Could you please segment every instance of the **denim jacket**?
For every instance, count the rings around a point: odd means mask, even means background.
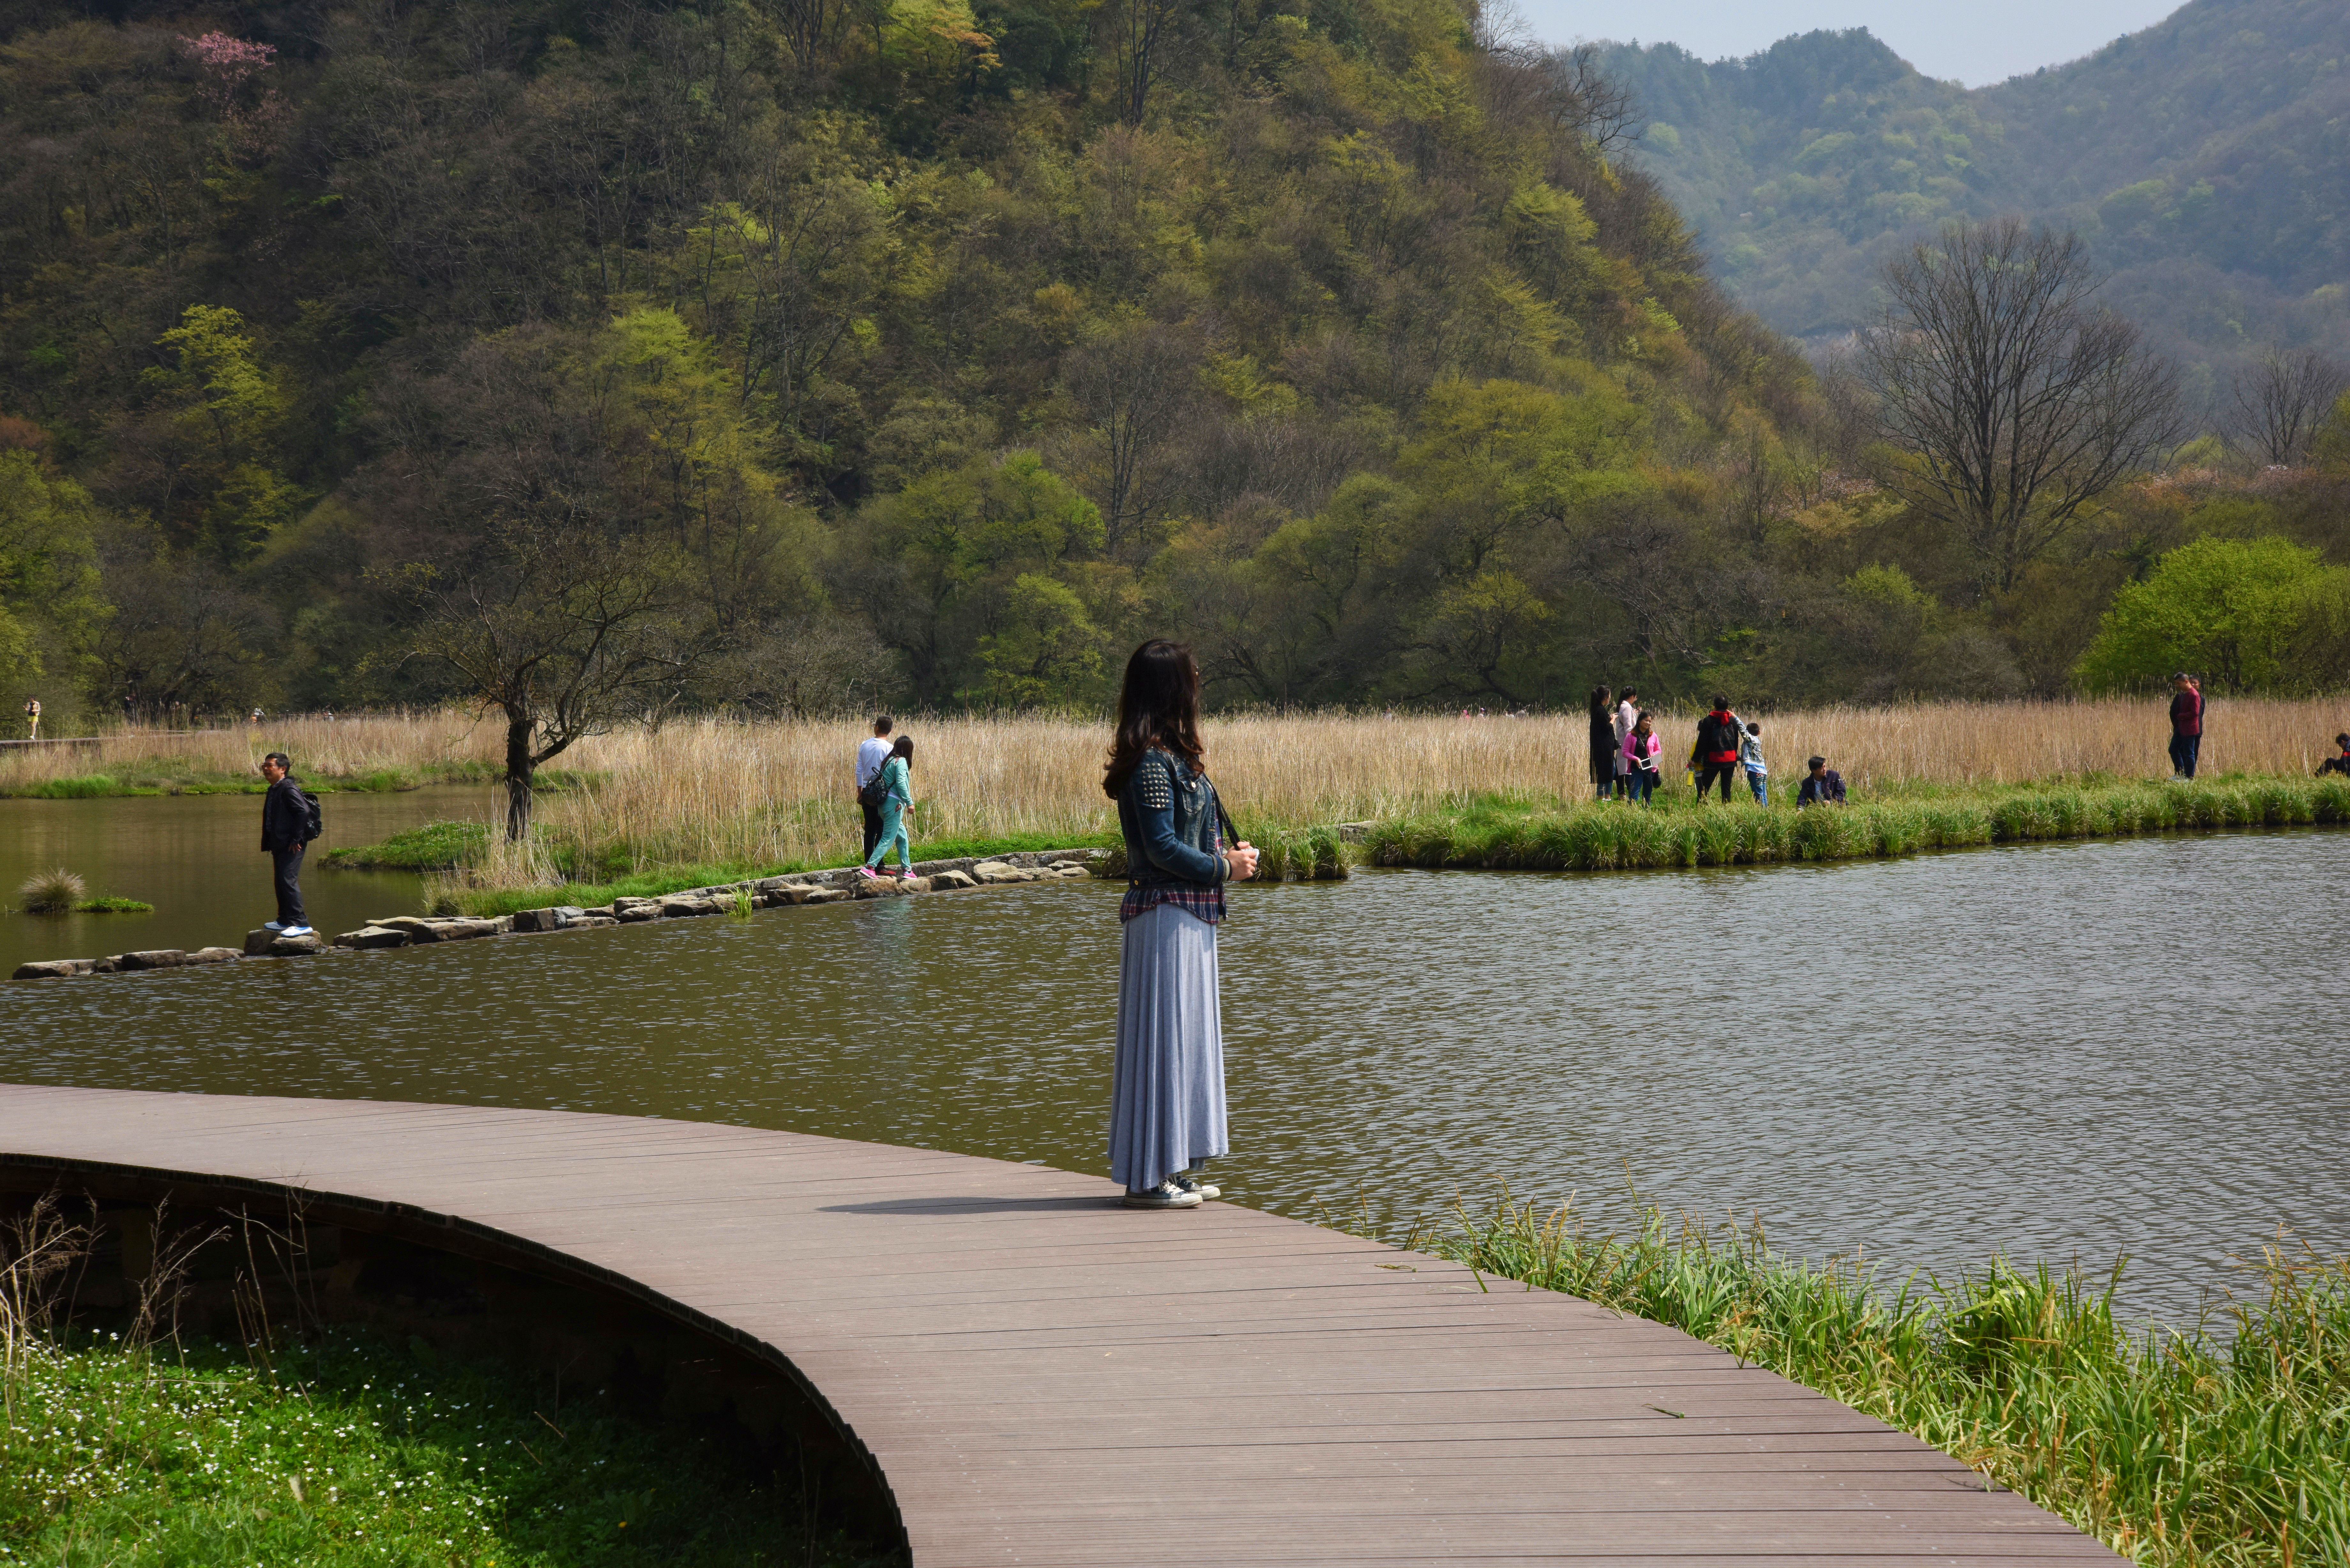
[[[1148,752],[1128,782],[1118,800],[1120,825],[1126,846],[1128,881],[1134,888],[1219,887],[1228,879],[1229,865],[1216,850],[1217,797],[1211,782],[1165,751]]]

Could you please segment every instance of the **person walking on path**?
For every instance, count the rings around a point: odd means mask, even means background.
[[[1796,804],[1798,808],[1819,805],[1846,805],[1846,786],[1838,773],[1826,767],[1825,758],[1815,755],[1807,760],[1808,774],[1799,787]]]
[[[25,709],[25,713],[28,722],[28,739],[37,741],[39,725],[42,711],[41,704],[36,697],[27,701]]]
[[[869,859],[881,835],[882,816],[878,798],[868,799],[868,789],[890,756],[890,734],[895,723],[891,716],[883,713],[873,720],[871,735],[859,743],[855,772],[856,791],[863,819],[862,858]]]
[[[1625,770],[1624,780],[1629,799],[1646,805],[1653,795],[1659,781],[1658,759],[1661,750],[1661,739],[1655,734],[1650,714],[1644,711],[1638,713],[1624,747]]]
[[[1700,805],[1706,800],[1709,787],[1719,778],[1721,798],[1725,805],[1730,802],[1732,781],[1739,770],[1741,746],[1745,735],[1742,722],[1731,709],[1726,696],[1715,695],[1711,711],[1699,721],[1692,761],[1696,774],[1696,796]]]
[[[2205,704],[2197,679],[2182,670],[2170,679],[2175,692],[2168,710],[2172,732],[2168,751],[2174,767],[2173,781],[2191,781],[2196,774],[2203,728]]]
[[[1609,688],[1602,684],[1592,691],[1588,714],[1589,771],[1597,799],[1606,801],[1613,794],[1617,771],[1621,740],[1616,729],[1616,714]]]
[[[265,929],[287,936],[309,935],[299,884],[300,872],[308,843],[318,835],[311,801],[290,774],[290,761],[284,753],[273,752],[264,758],[260,769],[268,784],[263,805],[262,849],[272,856],[277,915]]]
[[[1749,786],[1758,805],[1768,806],[1768,767],[1762,750],[1760,723],[1746,723],[1740,747],[1740,761],[1744,770]]]
[[[1129,882],[1120,907],[1122,942],[1108,1150],[1112,1176],[1126,1188],[1125,1205],[1143,1209],[1194,1208],[1221,1192],[1200,1178],[1206,1160],[1229,1152],[1220,1012],[1217,929],[1225,918],[1225,885],[1254,875],[1259,853],[1244,840],[1227,844],[1227,817],[1203,767],[1204,751],[1198,731],[1199,670],[1189,645],[1154,639],[1138,648],[1127,665],[1102,787],[1118,804]]]
[[[899,735],[890,747],[878,778],[881,818],[879,834],[860,869],[866,877],[879,877],[878,867],[893,846],[899,857],[898,877],[901,879],[911,877],[910,842],[904,815],[911,807],[910,768],[914,747],[910,735]]]

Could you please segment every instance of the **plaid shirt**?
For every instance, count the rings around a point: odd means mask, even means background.
[[[1211,925],[1222,922],[1227,918],[1223,886],[1220,885],[1186,884],[1145,886],[1130,882],[1120,906],[1119,917],[1122,923],[1131,920],[1156,905],[1172,904]],[[1220,823],[1212,819],[1208,826],[1211,853],[1221,857],[1223,847]]]

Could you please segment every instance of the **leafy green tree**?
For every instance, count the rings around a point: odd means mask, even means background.
[[[181,467],[191,484],[190,504],[195,533],[230,563],[246,558],[300,510],[309,497],[281,472],[276,442],[289,415],[293,397],[281,374],[266,363],[241,313],[225,306],[187,306],[179,325],[158,337],[156,346],[172,353],[173,365],[148,369],[140,379],[170,411],[170,421],[188,452]]]
[[[1079,596],[1069,587],[1040,573],[1024,573],[1015,578],[993,629],[980,639],[978,653],[987,675],[975,694],[983,702],[1008,707],[1063,706],[1096,703],[1104,696],[1102,636]]]
[[[2350,674],[2342,662],[2342,642],[2350,627],[2350,567],[2326,565],[2315,550],[2273,535],[2244,540],[2206,536],[2165,554],[2147,579],[2122,587],[2103,618],[2095,639],[2075,667],[2074,679],[2083,689],[2094,691],[2154,688],[2175,670],[2194,671],[2216,692],[2244,693],[2338,689]]]
[[[58,723],[65,722],[74,690],[88,671],[90,648],[109,610],[101,595],[97,556],[98,511],[82,486],[46,467],[35,449],[0,450],[0,701],[12,712],[29,696],[40,696]]]

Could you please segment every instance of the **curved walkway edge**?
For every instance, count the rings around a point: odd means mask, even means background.
[[[564,1262],[784,1361],[817,1395],[886,1475],[919,1568],[1042,1565],[1716,1563],[1830,1560],[1847,1565],[2119,1562],[2099,1543],[1911,1438],[1684,1334],[1559,1294],[1482,1282],[1456,1264],[1228,1204],[1178,1213],[1125,1211],[1103,1179],[964,1156],[728,1126],[490,1107],[0,1086],[0,1162],[70,1171],[102,1168],[295,1190],[445,1223]]]

